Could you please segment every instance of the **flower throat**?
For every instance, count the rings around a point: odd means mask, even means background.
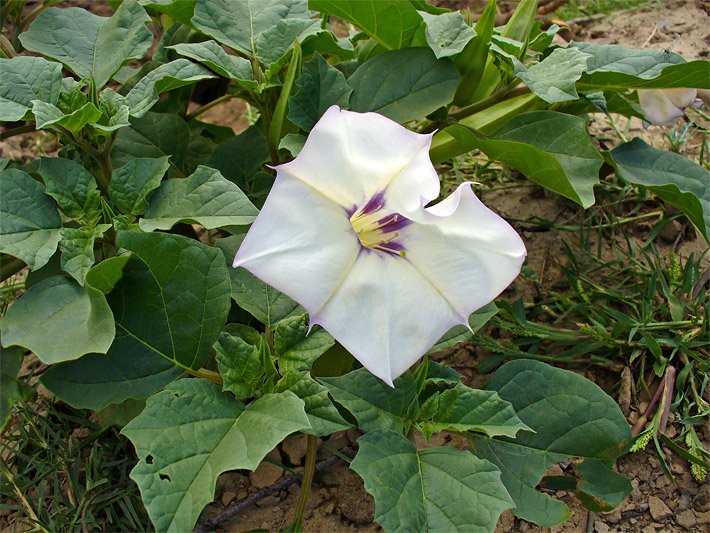
[[[400,230],[409,225],[411,221],[399,213],[388,212],[384,207],[383,193],[378,193],[362,206],[354,208],[350,215],[350,222],[362,246],[367,249],[374,250],[401,257],[405,257],[406,251],[401,242]]]

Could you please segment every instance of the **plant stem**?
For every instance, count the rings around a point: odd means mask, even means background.
[[[11,58],[16,57],[17,53],[9,40],[4,35],[0,34],[0,51],[4,57]]]
[[[307,435],[307,446],[303,478],[294,517],[294,523],[299,527],[302,523],[303,516],[309,498],[312,481],[315,469],[316,447],[318,439],[315,435]]]
[[[451,118],[460,119],[467,117],[485,109],[507,98],[511,98],[525,94],[531,91],[527,86],[515,88],[519,81],[515,80],[512,83],[504,87],[490,96],[480,101],[460,109],[450,115]]]
[[[27,265],[21,260],[13,257],[8,260],[6,259],[10,256],[2,256],[2,260],[0,263],[0,282],[4,281],[23,269]]]
[[[221,376],[218,372],[211,371],[203,368],[196,370],[185,368],[186,372],[191,375],[202,378],[207,379],[219,385],[223,385],[223,380]]]
[[[15,136],[27,133],[36,131],[34,124],[28,124],[0,132],[0,140],[4,140]]]
[[[226,94],[206,104],[197,108],[190,113],[185,116],[188,121],[196,118],[208,110],[235,97],[231,94]]]

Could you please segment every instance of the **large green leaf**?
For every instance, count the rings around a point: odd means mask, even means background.
[[[253,74],[251,65],[249,61],[242,57],[228,54],[217,42],[211,40],[198,43],[181,43],[167,47],[174,50],[181,55],[192,59],[198,61],[222,76],[238,81],[249,86],[256,86],[256,82],[252,81]]]
[[[587,60],[590,56],[574,48],[557,48],[542,61],[527,67],[518,61],[515,64],[515,75],[521,79],[530,89],[533,93],[549,103],[554,103],[579,99],[576,89],[576,83],[586,70]]]
[[[419,414],[418,394],[417,385],[411,373],[406,373],[394,382],[395,388],[391,387],[365,369],[360,368],[342,376],[336,377],[320,378],[336,401],[344,406],[356,419],[360,428],[366,431],[371,431],[377,429],[385,429],[404,433],[412,424]]]
[[[443,13],[438,15],[430,14],[424,11],[418,11],[426,24],[425,35],[427,42],[437,58],[452,56],[461,52],[466,46],[476,35],[475,30],[469,26],[459,12]]]
[[[410,2],[398,0],[308,0],[308,8],[341,18],[357,26],[380,43],[387,49],[394,50],[410,46],[414,40],[418,30],[422,25],[422,17]]]
[[[245,235],[235,235],[230,237],[219,239],[216,244],[218,248],[222,250],[226,264],[230,265],[229,269],[231,281],[231,298],[243,309],[249,312],[270,330],[274,329],[280,321],[288,317],[299,316],[305,312],[302,307],[290,298],[257,278],[252,274],[243,268],[231,268],[236,253]]]
[[[164,181],[151,198],[149,206],[139,224],[144,231],[164,230],[169,229],[179,222],[188,222],[200,224],[208,229],[240,225],[249,225],[259,212],[238,186],[223,177],[219,171],[205,166],[200,166],[189,178],[183,179],[177,178]]]
[[[37,100],[51,104],[57,104],[62,87],[61,64],[47,61],[43,57],[17,56],[11,59],[0,58],[0,70],[3,76],[3,82],[0,86],[0,121],[19,121],[26,117],[31,109],[33,100]]]
[[[294,41],[303,42],[306,38],[322,31],[319,20],[315,19],[293,18],[280,20],[274,25],[260,34],[257,40],[256,47],[256,56],[259,61],[264,64],[269,65],[273,63],[277,64],[293,46]]]
[[[461,432],[474,431],[483,433],[490,437],[498,435],[514,437],[519,430],[530,430],[518,417],[510,403],[502,399],[496,392],[470,388],[459,382],[454,388],[434,393],[422,406],[422,412],[432,413],[423,422],[427,427],[427,432],[450,431]]]
[[[21,259],[33,270],[38,269],[45,265],[54,253],[60,239],[61,218],[54,202],[46,195],[44,186],[25,172],[15,169],[8,169],[0,172],[0,251]]]
[[[305,131],[310,131],[326,110],[333,105],[348,107],[349,99],[352,89],[347,83],[344,75],[336,68],[327,63],[317,52],[311,60],[303,64],[301,75],[296,82],[299,89],[297,94],[290,96],[288,104],[289,110],[288,117],[291,122]]]
[[[608,474],[610,465],[621,453],[630,436],[629,426],[615,401],[593,383],[574,373],[531,360],[518,360],[507,363],[496,372],[485,388],[497,391],[500,397],[512,404],[519,418],[535,432],[521,431],[514,440],[504,437],[488,438],[471,434],[469,441],[472,452],[497,464],[502,472],[502,480],[515,502],[514,514],[545,527],[550,527],[567,519],[571,514],[565,504],[539,492],[535,488],[547,470],[556,463],[574,457],[593,462],[605,462]],[[595,494],[596,503],[607,510],[618,501],[618,487],[615,483],[612,494],[604,507],[604,494]],[[589,478],[588,483],[594,484],[595,469],[589,468],[584,471]],[[627,479],[626,486],[628,494],[630,486]]]
[[[143,214],[148,207],[148,198],[153,191],[160,186],[161,181],[169,167],[169,156],[165,156],[157,158],[139,158],[133,159],[121,167],[113,171],[108,190],[109,197],[117,208],[123,213],[137,215]]]
[[[628,182],[647,187],[662,199],[685,213],[706,239],[710,241],[710,172],[679,154],[657,149],[646,144],[643,140],[637,138],[616,148],[609,154],[619,176]]]
[[[359,451],[349,466],[363,478],[366,490],[375,498],[375,519],[388,532],[436,531],[447,532],[460,531],[484,533],[494,530],[499,516],[504,510],[512,507],[513,503],[501,481],[501,473],[494,464],[452,447],[435,447],[419,450],[405,437],[395,432],[378,430],[366,434],[358,439]]]
[[[138,484],[147,510],[157,531],[191,531],[203,508],[214,499],[215,484],[219,475],[227,470],[244,469],[254,470],[269,451],[291,433],[309,427],[302,401],[290,392],[267,395],[246,407],[228,393],[223,393],[214,383],[196,379],[182,379],[170,385],[163,391],[149,398],[145,410],[121,431],[133,442],[140,461],[131,473],[131,478]]]
[[[170,161],[181,173],[184,166],[190,134],[187,124],[176,114],[147,112],[143,117],[131,117],[131,127],[119,130],[110,156],[116,163],[125,164],[136,158],[158,158],[171,155]]]
[[[494,316],[498,313],[498,309],[495,303],[491,302],[473,313],[469,316],[468,327],[462,325],[456,326],[450,330],[430,349],[428,353],[432,353],[447,349],[457,344],[470,340],[477,331],[482,327]]]
[[[252,328],[239,324],[228,324],[221,333],[214,347],[217,353],[216,358],[220,373],[224,378],[223,390],[231,392],[240,400],[255,396],[262,388],[266,381],[266,375],[265,368],[262,362],[262,355],[270,356],[266,347],[264,336]]]
[[[275,26],[279,21],[292,18],[303,19],[309,18],[305,0],[197,0],[195,7],[195,12],[192,22],[194,26],[207,35],[228,46],[251,57],[256,58],[258,54],[258,40],[260,35]]]
[[[310,330],[308,315],[303,315],[285,318],[278,323],[274,335],[274,350],[278,358],[279,368],[282,374],[292,370],[309,370],[317,358],[334,345],[335,341],[330,334],[318,326]]]
[[[598,175],[603,159],[587,134],[585,122],[582,118],[551,111],[537,111],[524,114],[514,118],[489,138],[460,125],[451,126],[443,130],[459,143],[461,153],[473,149],[479,149],[490,158],[512,166],[523,173],[534,182],[574,201],[587,208],[594,203],[594,186],[599,183]]]
[[[304,401],[306,413],[312,428],[304,429],[304,433],[325,437],[337,431],[347,429],[351,426],[341,415],[329,396],[327,388],[312,378],[308,372],[300,372],[292,371],[285,374],[276,385],[275,392],[291,391]]]
[[[40,14],[27,31],[20,35],[20,40],[25,49],[60,61],[81,78],[92,79],[98,88],[102,87],[123,64],[132,59],[141,59],[153,41],[153,36],[146,27],[146,23],[150,22],[150,18],[142,7],[134,0],[124,0],[118,8],[113,16],[109,18],[97,16],[81,8],[50,8]]]
[[[126,96],[126,103],[129,107],[131,116],[143,117],[159,99],[160,93],[196,83],[198,81],[216,77],[213,73],[204,67],[182,57],[173,61],[161,65],[144,76],[131,90]]]
[[[624,90],[630,88],[693,88],[710,89],[710,62],[703,60],[687,62],[680,56],[668,51],[630,49],[617,45],[606,45],[572,42],[570,46],[591,56],[588,60],[586,73],[582,76],[577,85],[579,89],[607,88]]]
[[[189,25],[194,12],[195,0],[138,0],[145,8],[157,11],[165,14],[181,22],[182,24]]]
[[[184,372],[168,360],[158,355],[149,348],[120,329],[106,355],[88,354],[77,360],[52,366],[42,376],[42,383],[50,390],[66,402],[76,408],[100,410],[111,404],[117,404],[129,399],[143,399],[160,390],[166,385],[181,376]]]
[[[2,321],[2,346],[19,345],[31,350],[46,364],[53,364],[78,358],[87,353],[106,353],[114,339],[115,331],[113,316],[102,292],[90,286],[82,287],[75,282],[63,276],[51,276],[30,287],[8,310]]]
[[[194,240],[172,234],[118,231],[116,245],[133,253],[132,259],[124,266],[122,278],[109,295],[109,302],[116,318],[116,324],[137,340],[158,354],[184,368],[200,368],[207,358],[224,325],[230,307],[229,292],[229,278],[226,264],[220,251]]]
[[[91,220],[95,218],[98,212],[100,204],[100,196],[95,179],[87,169],[81,164],[69,159],[58,157],[45,157],[40,160],[38,171],[46,185],[46,192],[56,200],[63,213],[72,218],[84,220]]]
[[[11,414],[13,406],[20,401],[32,399],[35,391],[28,384],[17,377],[21,369],[24,349],[17,347],[4,348],[0,347],[0,432],[4,431],[11,418]]]
[[[348,80],[348,84],[354,89],[349,102],[351,109],[358,112],[373,111],[379,113],[399,122],[405,122],[426,116],[451,102],[460,79],[459,73],[448,59],[437,59],[429,48],[410,48],[382,53],[364,63]]]

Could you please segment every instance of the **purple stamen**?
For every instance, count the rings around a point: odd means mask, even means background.
[[[383,233],[389,233],[398,231],[411,224],[411,220],[398,213],[393,213],[378,220],[377,223]]]

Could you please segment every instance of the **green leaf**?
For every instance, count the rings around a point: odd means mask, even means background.
[[[259,392],[266,381],[266,374],[261,358],[264,348],[264,338],[259,332],[241,324],[229,324],[224,329],[214,347],[217,353],[216,358],[220,374],[224,377],[223,391],[230,391],[240,400],[252,397]]]
[[[66,114],[59,107],[37,100],[33,102],[32,112],[35,116],[36,122],[36,129],[55,129],[51,126],[60,126],[67,129],[73,133],[77,133],[81,130],[88,124],[98,121],[102,114],[93,103],[88,102],[78,109],[70,113]]]
[[[158,158],[171,155],[170,161],[178,170],[182,171],[188,149],[188,143],[190,135],[187,124],[178,116],[174,114],[149,112],[141,118],[133,117],[129,128],[119,130],[110,157],[117,163],[127,163],[135,158]]]
[[[171,179],[164,181],[152,197],[144,218],[139,223],[143,231],[167,230],[179,222],[187,222],[200,224],[208,229],[251,224],[259,212],[256,208],[236,185],[223,177],[218,171],[201,165],[188,179]]]
[[[679,154],[657,149],[646,144],[643,140],[637,138],[610,151],[610,157],[619,176],[628,182],[647,187],[660,198],[683,212],[699,230],[706,240],[710,241],[710,172]]]
[[[422,25],[422,17],[409,2],[396,0],[309,0],[308,8],[341,18],[357,26],[389,50],[394,50],[411,46],[417,31]]]
[[[292,370],[309,370],[317,358],[334,345],[335,341],[329,333],[317,326],[309,331],[309,317],[305,314],[283,319],[277,324],[274,336],[274,350],[278,358],[279,368],[282,374]]]
[[[121,431],[133,442],[140,461],[131,473],[131,478],[138,484],[147,510],[157,531],[177,531],[192,530],[204,506],[213,501],[217,477],[225,471],[239,469],[254,470],[269,451],[291,433],[309,427],[302,401],[290,392],[267,395],[246,407],[213,383],[198,379],[182,379],[170,385],[163,391],[149,398],[145,410]]]
[[[306,136],[300,134],[288,133],[281,140],[279,144],[279,150],[285,150],[289,152],[291,156],[295,158],[301,150],[305,144]]]
[[[576,466],[580,481],[577,485],[575,493],[584,506],[594,512],[606,512],[621,504],[631,491],[630,481],[627,477],[614,471],[612,461],[601,461],[588,459]]]
[[[310,131],[326,110],[333,105],[348,107],[350,95],[353,91],[347,83],[344,75],[337,69],[326,62],[317,52],[311,60],[303,64],[302,72],[296,83],[299,89],[297,94],[290,96],[288,103],[289,112],[287,117],[291,122],[305,131]]]
[[[491,302],[470,315],[469,320],[469,327],[461,325],[455,327],[450,330],[430,349],[428,353],[432,353],[445,350],[457,344],[470,340],[476,332],[488,322],[491,318],[497,314],[498,310],[495,304]]]
[[[86,283],[105,294],[109,293],[123,276],[123,269],[132,256],[129,254],[111,257],[104,260],[90,269],[86,277]]]
[[[394,381],[395,388],[391,387],[365,369],[360,368],[342,376],[336,377],[320,378],[336,401],[345,407],[356,419],[360,428],[366,431],[372,431],[376,429],[384,429],[396,431],[400,433],[406,432],[418,415],[419,410],[417,385],[413,377],[409,372]]]
[[[69,159],[58,157],[42,157],[37,172],[41,175],[46,187],[46,192],[56,200],[62,212],[71,218],[88,221],[95,219],[100,208],[100,194],[96,185],[95,178],[81,164]]]
[[[3,75],[3,82],[0,86],[0,121],[18,121],[27,117],[32,107],[32,102],[36,100],[52,104],[57,104],[62,87],[61,64],[47,61],[43,57],[17,56],[11,59],[0,58],[0,71]]]
[[[172,234],[118,231],[115,245],[133,253],[133,258],[124,266],[122,278],[109,295],[109,302],[116,318],[116,324],[145,346],[183,368],[199,369],[207,358],[224,325],[230,307],[229,292],[229,278],[226,264],[220,251],[194,240]]]
[[[478,389],[474,389],[458,383],[455,388],[436,393],[428,399],[422,407],[422,411],[433,412],[432,416],[428,417],[425,422],[433,432],[444,431],[464,432],[473,431],[483,433],[490,437],[501,435],[513,438],[518,431],[530,429],[518,418],[511,404],[501,399],[496,392]]]
[[[177,367],[170,361],[158,355],[145,345],[128,335],[125,331],[119,330],[106,355],[88,354],[75,361],[71,361],[50,367],[42,376],[41,382],[51,391],[73,407],[98,411],[112,404],[120,403],[128,399],[143,399],[160,390],[183,374],[183,370]]]
[[[17,347],[5,348],[0,347],[0,431],[4,431],[11,419],[11,412],[14,405],[21,401],[31,400],[34,395],[34,390],[26,383],[18,378],[18,374],[21,369],[23,358],[23,349]]]
[[[490,158],[512,166],[523,173],[534,182],[574,201],[586,208],[594,204],[594,186],[599,183],[598,176],[603,159],[589,138],[583,118],[550,111],[536,111],[517,116],[489,138],[459,125],[448,127],[444,131],[456,139],[464,151],[478,148]]]
[[[44,186],[28,174],[17,169],[7,169],[0,173],[0,218],[2,222],[0,232],[0,251],[21,259],[33,270],[39,269],[47,263],[56,250],[60,238],[61,218],[54,202],[46,195]]]
[[[270,330],[274,329],[281,320],[290,317],[303,315],[304,309],[287,296],[263,282],[243,268],[231,268],[236,253],[245,235],[235,235],[230,237],[217,240],[216,246],[222,250],[226,264],[230,265],[229,269],[231,281],[231,298],[243,309],[249,312]]]
[[[474,453],[495,463],[502,471],[502,480],[516,504],[513,513],[517,516],[536,523],[543,527],[551,527],[567,519],[571,513],[565,504],[535,490],[544,473],[553,465],[570,457],[582,458],[586,461],[606,461],[608,466],[619,456],[630,437],[629,426],[615,401],[593,383],[572,372],[555,368],[540,362],[528,360],[516,360],[503,365],[494,375],[484,388],[497,391],[501,398],[511,402],[519,418],[536,433],[523,431],[514,440],[503,437],[487,438],[474,435],[469,436],[469,443]],[[597,474],[586,481],[593,483]],[[591,469],[585,469],[586,475],[593,473]]]
[[[448,531],[489,532],[494,530],[499,516],[505,509],[511,508],[513,503],[501,481],[501,474],[494,464],[452,447],[435,447],[419,450],[405,437],[395,432],[378,430],[364,435],[358,439],[359,451],[349,466],[363,478],[366,491],[373,495],[375,502],[375,520],[387,531]]]
[[[153,191],[160,186],[162,179],[170,165],[168,155],[157,158],[137,158],[131,160],[123,166],[113,171],[108,190],[109,197],[115,206],[123,213],[137,215],[143,214],[149,205],[148,199]]]
[[[131,90],[126,97],[126,102],[129,107],[131,116],[143,117],[159,99],[160,93],[196,83],[201,80],[217,77],[204,67],[184,58],[180,58],[165,64],[161,65],[144,76]]]
[[[257,51],[256,56],[259,61],[265,65],[269,65],[276,62],[284,56],[294,45],[294,41],[303,42],[306,38],[322,31],[319,20],[314,19],[291,18],[278,21],[277,23],[260,34],[257,41],[256,48]]]
[[[96,129],[106,134],[110,134],[119,129],[130,126],[129,118],[130,111],[126,102],[126,98],[108,87],[99,94],[99,103],[98,108],[101,113],[100,119],[91,125]]]
[[[95,15],[81,8],[49,8],[37,17],[28,30],[20,35],[20,41],[25,49],[60,61],[81,78],[93,80],[97,88],[103,87],[120,67],[130,59],[141,59],[153,42],[153,36],[146,26],[150,19],[144,9],[134,0],[124,0],[111,18],[106,18]]]
[[[251,57],[256,58],[258,48],[257,44],[260,35],[273,27],[281,20],[294,18],[301,19],[308,19],[308,13],[306,3],[301,0],[197,0],[195,8],[195,14],[192,20],[193,25],[198,29],[215,40]]]
[[[179,21],[185,25],[189,25],[194,12],[195,0],[139,0],[140,4],[146,8],[165,14]]]
[[[303,430],[304,433],[324,437],[338,431],[347,429],[351,426],[340,414],[328,394],[328,389],[312,378],[308,372],[302,372],[290,371],[276,384],[275,392],[291,391],[305,402],[305,411],[312,428]]]
[[[461,77],[451,62],[447,59],[437,60],[432,51],[427,48],[409,48],[380,54],[364,63],[348,80],[348,84],[354,89],[349,103],[352,110],[361,112],[374,111],[399,122],[405,122],[423,117],[450,103]]]
[[[221,143],[215,148],[206,165],[219,170],[223,176],[234,183],[247,194],[253,193],[253,179],[256,173],[262,169],[263,164],[270,161],[269,149],[266,138],[259,128],[254,125],[239,134]]]
[[[444,13],[437,15],[433,15],[423,11],[418,11],[426,24],[425,35],[427,42],[437,58],[452,56],[461,52],[472,39],[476,36],[476,32],[465,21],[459,12]]]
[[[63,276],[52,276],[33,285],[9,308],[2,322],[2,346],[19,345],[31,350],[46,364],[53,364],[78,358],[87,353],[106,353],[114,339],[115,331],[113,316],[102,292],[89,286],[82,287],[73,281]]]
[[[212,40],[198,43],[181,43],[167,47],[174,50],[179,54],[197,61],[203,64],[222,76],[238,81],[243,85],[250,87],[256,87],[256,82],[252,80],[253,75],[251,63],[245,58],[229,54],[217,43]]]
[[[95,261],[94,248],[95,239],[103,236],[104,232],[112,226],[108,224],[101,224],[97,226],[83,226],[79,228],[75,228],[65,227],[60,230],[61,238],[59,246],[61,253],[61,269],[75,279],[80,285],[84,285],[84,279]]]
[[[515,62],[515,75],[521,79],[530,89],[533,93],[549,103],[554,103],[579,99],[575,85],[587,68],[587,60],[590,56],[574,48],[557,48],[542,61],[527,67],[518,61]]]
[[[710,62],[703,60],[687,62],[680,56],[668,51],[663,51],[628,49],[618,45],[603,45],[588,43],[573,43],[569,46],[591,56],[588,60],[586,73],[582,76],[577,85],[580,89],[604,88],[625,90],[631,88],[689,88],[710,89]]]

